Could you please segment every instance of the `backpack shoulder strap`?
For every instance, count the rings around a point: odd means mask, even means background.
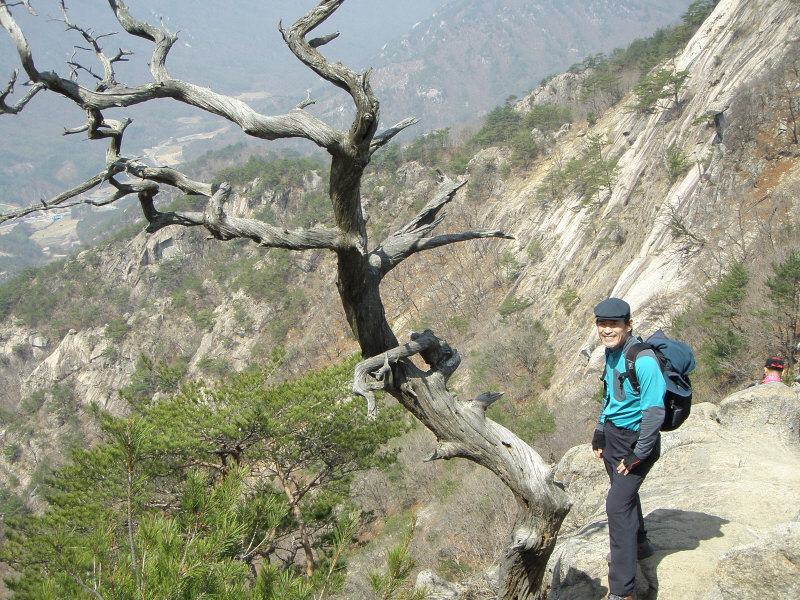
[[[640,394],[640,384],[639,384],[635,369],[635,362],[641,352],[645,350],[651,350],[652,346],[647,343],[639,341],[630,345],[626,348],[624,353],[625,365],[625,373],[621,376],[628,379],[635,393],[638,395]]]

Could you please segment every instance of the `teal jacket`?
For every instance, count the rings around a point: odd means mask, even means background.
[[[606,351],[606,364],[603,378],[605,385],[605,395],[597,429],[603,431],[605,422],[609,421],[618,427],[638,431],[640,435],[634,451],[639,458],[644,459],[649,456],[656,442],[664,416],[664,397],[666,390],[666,384],[655,354],[650,350],[642,351],[635,360],[636,375],[640,385],[640,395],[636,394],[627,378],[621,377],[625,370],[624,350],[638,340],[632,335],[619,350],[611,352]]]

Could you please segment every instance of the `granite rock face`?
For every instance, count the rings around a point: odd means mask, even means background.
[[[780,525],[768,532],[763,540],[755,543],[735,548],[725,554],[718,563],[715,579],[716,584],[711,593],[706,596],[706,600],[756,600],[762,598],[800,598],[800,523],[794,522]]]

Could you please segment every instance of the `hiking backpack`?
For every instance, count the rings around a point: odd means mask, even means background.
[[[646,340],[632,344],[625,350],[625,372],[623,376],[627,378],[636,394],[640,395],[640,387],[634,365],[636,359],[643,350],[651,349],[656,356],[667,386],[664,400],[665,416],[661,431],[674,431],[686,420],[691,411],[692,389],[688,375],[696,366],[692,350],[687,344],[668,338],[660,328]]]

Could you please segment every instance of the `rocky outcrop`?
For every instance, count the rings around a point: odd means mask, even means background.
[[[800,598],[800,522],[796,521],[800,505],[800,390],[779,384],[769,384],[745,389],[717,405],[697,404],[689,420],[678,431],[662,434],[662,456],[648,476],[640,492],[649,538],[656,551],[653,557],[640,561],[636,584],[639,600]],[[600,460],[596,459],[587,444],[571,449],[558,464],[556,478],[564,483],[575,504],[563,528],[561,540],[549,563],[549,600],[601,600],[607,592],[607,567],[608,539],[604,505],[608,481]]]
[[[583,83],[592,72],[592,68],[579,72],[568,72],[555,76],[543,85],[539,87],[515,105],[515,109],[523,113],[527,113],[535,106],[548,104],[562,106],[573,106],[581,104],[581,95]]]
[[[424,590],[425,597],[430,600],[457,600],[463,592],[462,586],[447,581],[440,577],[430,570],[423,570],[417,576],[415,584],[415,589],[420,590]]]
[[[724,555],[717,565],[715,577],[715,586],[705,600],[757,600],[763,598],[800,598],[800,523],[794,522],[780,525],[767,533],[762,541],[733,549]]]

